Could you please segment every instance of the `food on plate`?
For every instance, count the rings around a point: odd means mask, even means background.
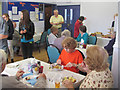
[[[76,81],[76,79],[72,77],[65,77],[62,79],[62,83],[64,80],[69,80],[73,82],[71,83],[75,83]]]
[[[60,69],[58,70],[62,69],[61,65],[55,64],[57,65],[53,64],[48,68],[51,69]]]
[[[30,80],[30,77],[27,77],[24,79],[29,80]]]
[[[35,71],[38,71],[38,67],[35,67]]]

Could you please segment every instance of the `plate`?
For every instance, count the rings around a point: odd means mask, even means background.
[[[59,71],[63,70],[64,66],[62,65],[58,65],[56,62],[55,64],[51,64],[49,68],[49,69]]]
[[[65,80],[69,80],[73,82],[71,83],[76,83],[78,81],[73,77],[72,77],[68,76],[70,77],[64,77],[62,78],[62,82]]]

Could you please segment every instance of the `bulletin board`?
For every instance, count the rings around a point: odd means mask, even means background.
[[[43,11],[44,7],[44,4],[36,2],[8,2],[8,13],[10,17],[10,19],[11,19],[16,22],[19,22],[20,18],[21,11],[25,9],[29,11],[30,19],[33,21],[44,21],[44,9]]]

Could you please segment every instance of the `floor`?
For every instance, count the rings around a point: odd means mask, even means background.
[[[47,53],[45,49],[41,49],[39,54],[39,50],[37,49],[36,48],[33,52],[33,57],[34,57],[39,60],[41,60],[45,62],[48,62],[49,58],[48,60],[48,56]],[[22,54],[18,55],[15,54],[14,57],[14,62],[18,61],[23,60]],[[8,63],[11,63],[10,56],[8,56]]]

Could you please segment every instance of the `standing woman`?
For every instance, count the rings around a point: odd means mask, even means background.
[[[32,56],[33,50],[33,41],[34,43],[33,37],[35,29],[34,28],[34,24],[30,19],[29,13],[28,10],[22,10],[21,13],[21,20],[19,24],[19,31],[20,35],[22,35],[21,39],[21,43],[23,58],[25,59],[34,57]]]

